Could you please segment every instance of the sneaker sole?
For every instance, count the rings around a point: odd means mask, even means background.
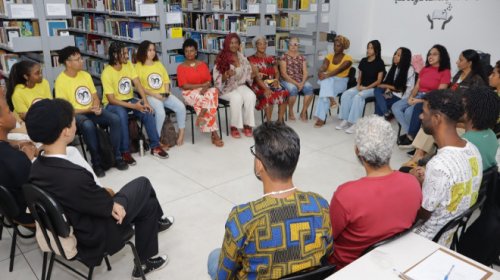
[[[163,265],[155,269],[144,273],[144,276],[149,275],[154,272],[157,271],[161,270],[162,269],[169,263],[169,258],[167,254],[166,257],[165,262],[162,264]],[[132,280],[142,280],[142,276],[136,277],[132,276]]]

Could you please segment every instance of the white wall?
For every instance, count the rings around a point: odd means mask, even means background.
[[[432,45],[438,43],[444,45],[449,51],[453,68],[456,68],[455,63],[461,51],[469,48],[483,51],[491,54],[491,63],[493,64],[500,59],[500,5],[500,0],[420,0],[415,4],[415,0],[331,0],[330,18],[334,19],[330,23],[330,29],[349,38],[351,42],[350,54],[356,58],[364,57],[367,42],[373,39],[378,39],[382,45],[382,56],[391,57],[394,51],[401,46],[407,47],[415,54],[419,53],[424,56]],[[427,18],[427,14],[431,14],[436,9],[446,9],[450,3],[452,7],[450,13],[454,17],[446,26],[444,30],[441,29],[442,20],[434,20],[434,29],[430,30],[430,24]]]

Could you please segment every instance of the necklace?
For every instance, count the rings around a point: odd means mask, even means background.
[[[275,195],[285,193],[293,190],[297,188],[297,187],[294,186],[294,187],[284,190],[276,191],[267,193],[261,196],[264,197],[271,195]]]

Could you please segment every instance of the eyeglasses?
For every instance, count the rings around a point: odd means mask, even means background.
[[[288,45],[293,46],[300,46],[300,43],[291,43]]]
[[[250,151],[252,155],[260,161],[261,161],[261,162],[263,166],[265,170],[266,168],[261,158],[258,156],[257,155],[255,151],[255,145],[253,145],[250,147]]]

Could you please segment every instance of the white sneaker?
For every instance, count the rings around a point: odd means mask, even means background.
[[[342,122],[334,128],[338,129],[336,130],[341,130],[345,129],[349,127],[349,123],[345,120],[342,120]]]
[[[353,134],[355,131],[355,126],[354,124],[350,124],[348,128],[346,130],[345,128],[345,133],[349,134]]]

